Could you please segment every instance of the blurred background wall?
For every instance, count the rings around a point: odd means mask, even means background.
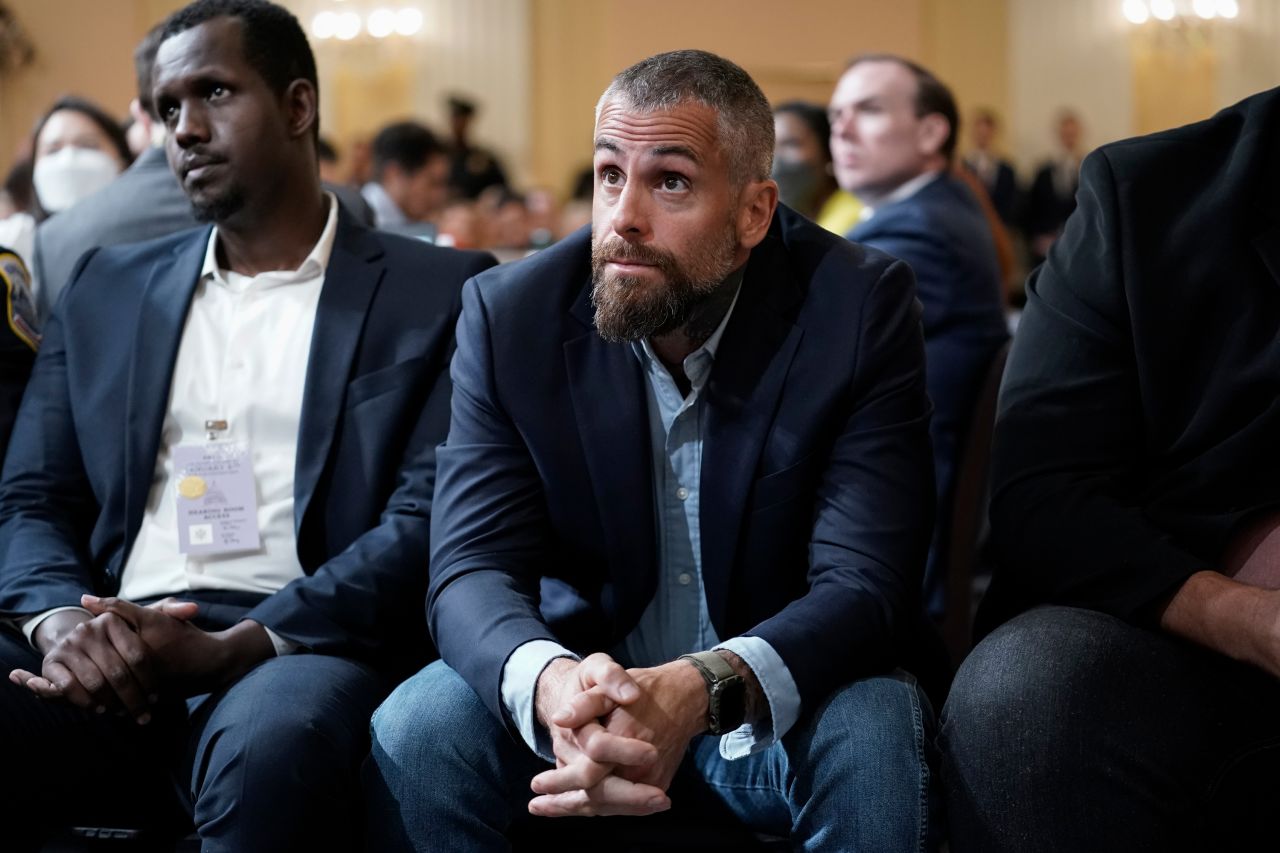
[[[344,149],[389,120],[412,115],[445,132],[447,94],[463,94],[481,105],[472,136],[504,159],[516,184],[547,186],[564,195],[575,172],[589,162],[593,104],[613,73],[645,55],[678,47],[699,47],[722,53],[746,67],[774,101],[797,96],[825,102],[848,57],[867,51],[893,51],[921,61],[954,87],[964,115],[977,105],[992,106],[1005,120],[1004,148],[1026,169],[1051,150],[1053,116],[1066,106],[1083,116],[1088,146],[1201,118],[1250,93],[1280,84],[1280,0],[1237,0],[1234,20],[1201,21],[1192,14],[1192,0],[1167,0],[1183,17],[1137,25],[1126,18],[1123,0],[750,0],[650,0],[643,4],[606,0],[285,0],[312,34],[321,72],[323,131]],[[32,65],[0,70],[0,164],[8,164],[24,143],[35,117],[59,94],[74,92],[97,100],[122,116],[133,93],[131,50],[149,26],[183,3],[162,0],[3,0],[36,48]],[[418,25],[411,34],[374,38],[367,23],[351,39],[316,37],[317,15],[354,13],[364,21],[377,9],[414,11]]]

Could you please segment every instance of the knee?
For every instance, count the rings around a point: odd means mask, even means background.
[[[490,742],[488,738],[461,736],[467,733],[475,733],[477,726],[500,728],[473,690],[457,673],[441,661],[436,661],[403,683],[374,712],[371,725],[373,759],[380,764],[389,763],[396,766],[437,766],[457,759],[468,745]]]
[[[1106,701],[1115,670],[1116,631],[1129,630],[1112,617],[1095,612],[1062,607],[1048,607],[1027,612],[1002,626],[982,641],[965,660],[954,681],[941,719],[940,746],[951,760],[971,755],[975,763],[986,765],[1005,759],[1025,766],[1030,756],[1044,753],[1043,744],[1059,742]]]

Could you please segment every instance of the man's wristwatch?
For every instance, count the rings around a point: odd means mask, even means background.
[[[720,654],[712,651],[683,655],[678,659],[687,661],[696,668],[706,683],[709,698],[708,715],[708,733],[715,735],[720,735],[733,731],[743,724],[745,717],[745,681]]]

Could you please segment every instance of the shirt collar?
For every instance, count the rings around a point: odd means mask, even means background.
[[[365,184],[360,192],[374,213],[377,227],[382,228],[390,226],[398,226],[410,224],[410,220],[399,207],[382,185],[375,181]]]
[[[930,183],[943,172],[939,169],[924,172],[900,185],[891,192],[877,201],[874,206],[867,204],[863,209],[860,220],[864,221],[874,215],[876,211],[887,206],[910,198]]]
[[[274,284],[288,284],[313,280],[323,275],[329,261],[335,241],[338,218],[338,204],[335,196],[326,190],[325,195],[329,205],[329,214],[323,230],[315,246],[297,269],[264,272],[250,278],[257,279],[262,278]],[[230,286],[227,276],[230,272],[219,267],[217,259],[217,244],[219,229],[215,226],[210,236],[201,273],[201,279],[209,278],[224,286]]]

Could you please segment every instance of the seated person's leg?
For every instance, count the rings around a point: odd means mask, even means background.
[[[359,849],[362,819],[358,773],[368,747],[368,718],[386,691],[383,680],[363,664],[332,656],[297,654],[267,660],[223,692],[194,700],[185,780],[189,780],[195,822],[205,853],[237,853]]]
[[[515,817],[524,813],[533,794],[528,786],[532,776],[549,766],[502,727],[459,674],[439,660],[399,686],[373,716],[371,753],[362,774],[368,803],[369,850],[481,851],[510,849],[505,835]]]
[[[151,723],[141,727],[131,718],[110,713],[96,714],[61,701],[42,699],[7,679],[14,668],[40,673],[42,657],[19,632],[0,627],[0,667],[5,678],[0,686],[0,754],[4,758],[0,779],[0,849],[22,850],[25,843],[71,825],[147,827],[166,828],[182,818],[179,801],[168,774],[166,756],[181,740],[186,711],[180,703],[155,708]]]
[[[1271,791],[1280,769],[1280,754],[1257,755],[1280,731],[1280,685],[1262,672],[1162,634],[1142,630],[1099,612],[1047,606],[1021,615],[986,637],[961,667],[943,713],[940,740],[953,851],[1105,851],[1225,849],[1221,826],[1214,826],[1215,792],[1229,768],[1250,752],[1270,762]]]
[[[694,741],[694,759],[709,786],[740,820],[758,831],[791,837],[795,849],[809,851],[921,851],[931,849],[931,799],[933,777],[927,755],[933,736],[933,714],[923,693],[908,674],[861,679],[837,690],[811,714],[805,714],[780,742],[756,755],[728,762],[720,755],[720,738],[704,737]]]

